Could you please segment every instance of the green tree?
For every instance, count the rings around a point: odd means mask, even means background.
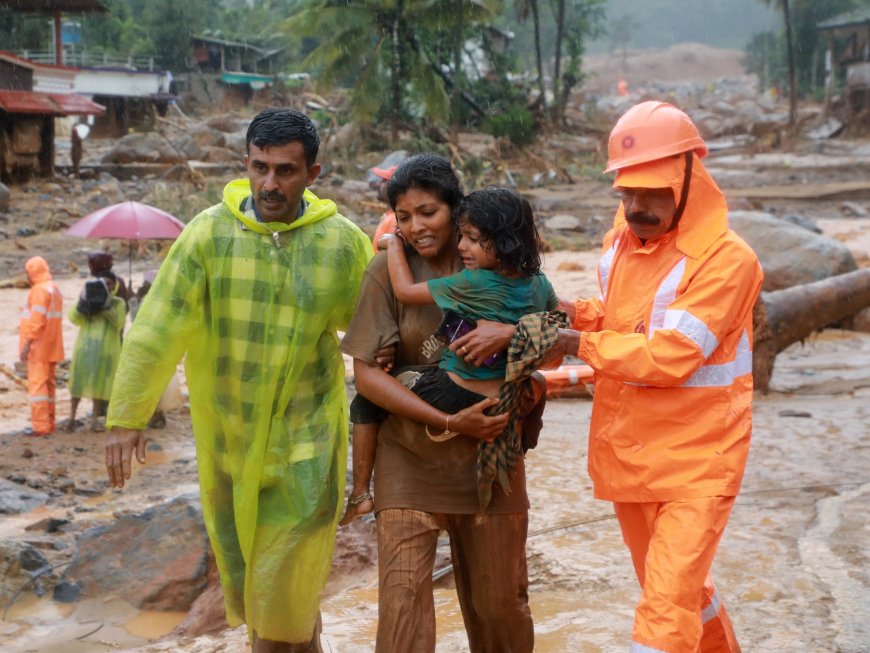
[[[551,6],[557,22],[557,33],[554,57],[554,102],[552,117],[554,123],[561,123],[564,119],[564,114],[571,91],[583,79],[582,66],[582,59],[587,42],[603,34],[604,30],[605,7],[607,0],[551,0]],[[563,50],[563,41],[568,55],[568,63],[562,71]]]
[[[538,0],[517,0],[516,7],[519,20],[525,22],[531,14],[533,22],[534,46],[535,60],[537,72],[537,80],[539,91],[541,108],[546,111],[546,93],[543,64],[543,53],[541,43],[541,27]]]
[[[284,23],[286,34],[315,38],[319,41],[304,63],[313,67],[320,86],[331,87],[343,82],[351,86],[351,107],[358,120],[369,120],[384,112],[389,118],[392,142],[396,143],[403,117],[409,113],[411,99],[422,108],[427,118],[443,122],[458,112],[458,98],[468,99],[461,86],[461,66],[456,67],[461,55],[462,40],[488,13],[488,6],[481,0],[451,0],[450,11],[445,11],[444,1],[436,0],[310,0],[303,3],[301,10]]]
[[[801,90],[814,90],[819,76],[819,69],[823,64],[819,55],[817,24],[825,19],[851,10],[868,0],[761,0],[766,6],[774,6],[783,13],[783,34],[779,37],[784,53],[784,68],[786,75],[779,74],[775,81],[787,82],[789,90],[789,123],[792,127],[796,124],[797,100]],[[757,37],[752,40],[747,48],[749,54],[746,60],[747,69],[760,74],[759,65],[764,65],[764,70],[777,71],[779,52],[760,39],[764,37]],[[759,62],[759,58],[762,54],[773,58],[765,65]]]

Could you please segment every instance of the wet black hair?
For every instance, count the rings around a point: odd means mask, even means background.
[[[413,188],[433,193],[451,208],[451,214],[455,217],[464,194],[458,178],[448,159],[440,155],[432,153],[422,153],[410,157],[404,160],[399,164],[387,186],[386,192],[390,207],[395,210],[398,198]]]
[[[304,114],[293,109],[272,107],[262,111],[251,121],[246,134],[246,153],[249,153],[251,143],[259,148],[266,148],[274,146],[281,146],[297,141],[302,143],[306,158],[306,162],[309,167],[315,163],[320,148],[320,138],[314,123]]]
[[[488,250],[492,250],[500,263],[500,271],[529,277],[540,273],[542,241],[536,227],[532,207],[527,199],[513,190],[491,187],[469,193],[460,204],[457,219],[458,227],[467,222],[477,228],[481,235],[481,246]]]

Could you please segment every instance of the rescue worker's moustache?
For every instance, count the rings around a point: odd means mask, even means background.
[[[659,218],[652,214],[637,212],[631,212],[626,217],[627,222],[641,226],[657,226],[660,222]]]
[[[280,192],[260,191],[257,196],[258,199],[266,201],[276,201],[274,202],[286,201],[286,196]]]

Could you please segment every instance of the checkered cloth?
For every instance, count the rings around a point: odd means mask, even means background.
[[[520,320],[507,352],[508,360],[505,379],[500,391],[498,404],[492,414],[510,413],[510,419],[503,433],[492,443],[481,441],[478,446],[478,493],[481,511],[485,511],[491,500],[493,484],[497,478],[500,487],[506,494],[510,493],[509,476],[523,452],[516,424],[524,417],[519,412],[523,395],[531,390],[531,374],[541,365],[547,354],[557,341],[559,328],[567,328],[569,324],[568,315],[561,310],[524,315]]]

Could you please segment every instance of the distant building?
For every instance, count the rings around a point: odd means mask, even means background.
[[[191,50],[190,60],[192,71],[179,75],[176,79],[179,94],[190,93],[196,101],[225,109],[230,109],[249,104],[258,95],[268,94],[267,101],[271,95],[271,89],[278,71],[278,59],[284,48],[266,49],[247,42],[230,41],[202,35],[190,38]]]
[[[825,20],[817,25],[818,30],[826,39],[828,47],[826,57],[826,108],[830,107],[835,75],[835,65],[845,66],[846,85],[845,92],[847,120],[857,119],[870,124],[870,6],[860,9]],[[845,44],[838,48],[838,44]]]
[[[55,133],[54,118],[58,116],[81,115],[103,115],[106,108],[75,92],[76,70],[68,67],[36,64],[0,50],[0,180],[5,182],[37,176],[53,177],[55,156],[54,139]]]

